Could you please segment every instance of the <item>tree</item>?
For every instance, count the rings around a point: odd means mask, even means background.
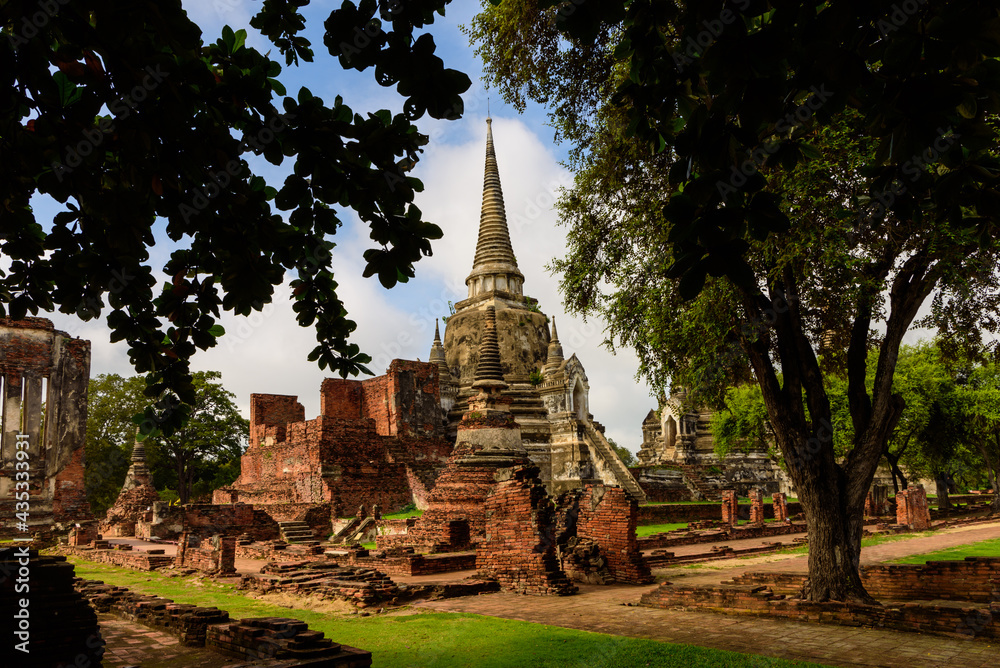
[[[635,455],[627,448],[623,446],[619,446],[613,439],[607,439],[609,443],[612,447],[625,466],[627,467],[635,465],[637,461]]]
[[[221,374],[217,372],[194,372],[194,383],[196,394],[196,403],[191,407],[189,420],[170,435],[157,439],[154,449],[171,467],[176,477],[176,488],[181,504],[189,502],[200,474],[208,482],[219,482],[219,486],[232,482],[239,473],[239,460],[246,446],[249,434],[249,422],[241,416],[233,401],[236,396],[221,385]],[[225,480],[225,472],[219,470],[229,468],[231,478]],[[220,472],[224,478],[219,479]]]
[[[411,202],[422,184],[408,175],[427,139],[412,123],[425,114],[442,120],[461,117],[468,76],[444,67],[427,28],[448,0],[342,3],[325,22],[324,44],[344,69],[373,70],[380,85],[395,86],[404,100],[404,113],[355,113],[338,97],[330,104],[304,88],[290,96],[278,79],[283,66],[245,44],[246,32],[226,27],[218,40],[207,43],[178,0],[39,2],[14,0],[0,4],[0,197],[3,228],[0,245],[6,268],[0,276],[0,314],[16,318],[56,309],[90,320],[106,311],[113,341],[127,341],[133,367],[147,377],[146,397],[163,397],[147,414],[149,426],[171,433],[183,423],[196,397],[188,360],[199,350],[211,348],[224,333],[217,323],[221,309],[245,316],[264,307],[290,272],[298,325],[315,328],[318,344],[308,358],[345,376],[365,371],[370,357],[348,338],[355,328],[337,294],[330,251],[341,220],[333,206],[351,209],[370,227],[373,247],[365,252],[365,276],[375,275],[387,289],[414,276],[413,263],[431,252],[430,241],[442,235]],[[298,10],[309,0],[266,0],[250,24],[264,32],[290,65],[315,57]],[[295,162],[281,187],[271,187],[246,161],[252,153],[275,165]],[[30,203],[34,196],[48,196],[65,207],[52,221],[37,220]],[[153,267],[149,248],[158,242],[171,245],[163,267]]]
[[[216,488],[230,483],[238,477],[240,458],[246,446],[249,426],[233,402],[236,397],[222,386],[220,373],[213,372],[194,372],[196,403],[187,410],[191,416],[184,426],[169,435],[154,435],[144,442],[153,484],[158,490],[175,489],[182,504],[192,499],[192,494],[204,496]],[[88,465],[86,475],[88,498],[95,514],[102,514],[116,499],[127,472],[143,408],[148,401],[144,394],[147,382],[140,376],[124,378],[116,374],[102,374],[90,381],[86,453]]]
[[[1000,369],[994,361],[975,367],[968,380],[957,388],[957,397],[965,415],[967,427],[967,438],[981,457],[982,469],[986,474],[986,479],[993,491],[992,509],[994,513],[1000,512]]]
[[[589,91],[552,107],[553,125],[575,145],[569,159],[577,180],[560,202],[561,217],[569,226],[569,257],[556,262],[570,309],[607,317],[611,343],[636,346],[645,375],[661,387],[668,378],[718,394],[736,378],[749,376],[759,385],[777,443],[806,512],[810,536],[808,598],[872,601],[858,575],[864,500],[905,404],[892,385],[902,339],[923,303],[937,289],[931,321],[947,335],[955,322],[974,321],[985,332],[997,330],[988,306],[998,298],[996,219],[1000,206],[995,118],[1000,106],[998,7],[970,0],[921,4],[909,15],[891,1],[780,3],[751,0],[678,3],[660,0],[633,0],[627,3],[505,3],[480,14],[469,31],[488,63],[487,72],[508,100],[526,96],[543,102],[558,89]],[[837,428],[821,364],[838,367],[844,380],[852,434],[849,452],[836,458]],[[565,55],[549,73],[542,55],[548,50],[587,52],[595,63],[585,68]],[[846,354],[823,360],[818,353],[825,340]],[[866,364],[872,350],[878,358],[873,375]]]
[[[132,418],[143,411],[148,401],[143,395],[145,380],[140,376],[125,378],[116,374],[101,374],[90,379],[88,393],[88,404],[85,455],[86,460],[85,481],[87,496],[92,512],[97,516],[102,516],[118,497],[128,469],[137,427]]]

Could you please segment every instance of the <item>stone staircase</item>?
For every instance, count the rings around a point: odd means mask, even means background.
[[[319,543],[309,525],[304,522],[288,521],[288,522],[278,522],[282,540],[290,544],[307,544],[318,545]]]
[[[678,464],[677,467],[682,473],[686,484],[697,497],[699,494],[701,499],[708,500],[721,501],[721,488],[711,485],[704,479],[698,466],[686,464]]]
[[[596,453],[613,472],[619,484],[634,498],[640,503],[644,503],[648,501],[647,495],[615,452],[604,436],[589,422],[584,422],[588,443],[591,447],[591,451]]]

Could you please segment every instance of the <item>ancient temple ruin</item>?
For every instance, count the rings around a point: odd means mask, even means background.
[[[487,119],[486,164],[478,240],[472,270],[466,280],[468,298],[455,304],[455,313],[447,319],[443,345],[436,333],[430,359],[440,368],[441,406],[446,411],[448,433],[453,439],[476,391],[474,385],[481,336],[488,307],[495,309],[496,332],[502,357],[502,376],[508,387],[502,392],[510,401],[510,410],[520,427],[524,447],[550,493],[556,494],[594,482],[621,486],[639,500],[645,500],[645,494],[604,437],[602,426],[593,419],[588,401],[589,383],[584,367],[574,353],[566,360],[554,324],[539,308],[536,300],[524,294],[524,277],[517,265],[510,238],[492,132],[491,119]]]
[[[3,519],[0,537],[28,536],[37,531],[65,527],[72,521],[90,517],[84,484],[84,453],[87,411],[87,396],[90,368],[90,342],[55,329],[51,321],[40,318],[26,318],[21,320],[0,319],[0,373],[3,387],[2,438],[0,442],[0,515]],[[30,497],[27,514],[19,517],[25,506],[18,504],[15,494],[26,490]]]
[[[766,450],[758,448],[747,452],[733,452],[722,458],[716,455],[711,427],[712,411],[706,407],[692,405],[684,388],[677,388],[668,399],[661,394],[658,411],[650,410],[641,425],[643,441],[638,454],[639,463],[638,478],[651,497],[659,501],[709,498],[719,498],[722,489],[736,489],[742,496],[754,488],[761,487],[769,493],[793,492],[790,479],[771,459]]]
[[[251,394],[250,436],[248,448],[242,459],[240,478],[229,486],[214,491],[213,503],[243,502],[268,511],[277,521],[305,521],[312,525],[329,525],[330,517],[352,516],[360,505],[378,505],[389,513],[414,502],[421,506],[453,446],[444,436],[437,379],[438,371],[436,364],[394,360],[385,375],[365,380],[326,379],[322,382],[320,416],[306,421],[304,408],[294,395]]]

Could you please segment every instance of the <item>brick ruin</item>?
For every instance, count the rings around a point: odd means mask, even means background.
[[[171,635],[188,647],[205,647],[242,660],[252,661],[255,666],[279,666],[286,668],[297,666],[327,666],[341,668],[366,668],[371,666],[371,653],[325,639],[324,633],[310,630],[305,622],[296,619],[270,617],[233,620],[225,610],[175,603],[169,599],[134,593],[125,588],[106,585],[100,582],[77,579],[75,590],[99,612],[113,615]],[[84,665],[69,660],[66,665]],[[86,665],[101,666],[99,662]]]
[[[160,501],[159,496],[152,484],[150,473],[146,465],[144,444],[136,440],[133,449],[130,465],[122,488],[116,501],[107,511],[104,519],[100,522],[99,531],[103,537],[136,536],[136,524],[140,521],[151,522],[153,506]]]
[[[278,523],[265,511],[243,503],[225,504],[188,504],[181,506],[170,506],[161,502],[156,502],[147,517],[136,521],[134,536],[144,539],[176,540],[185,532],[203,539],[216,535],[233,536],[258,541],[278,539],[280,533]]]
[[[885,605],[874,605],[829,601],[817,603],[797,598],[807,578],[804,573],[748,572],[718,586],[678,586],[666,581],[642,596],[640,605],[671,609],[682,607],[688,609],[706,608],[732,614],[757,615],[855,626],[865,626],[996,641],[1000,633],[1000,558],[969,557],[962,561],[938,561],[920,565],[880,564],[860,567],[861,582],[870,594]]]
[[[427,495],[453,446],[444,437],[438,383],[438,369],[436,364],[394,360],[385,375],[363,381],[327,379],[322,382],[320,417],[306,421],[303,407],[294,396],[258,394],[251,395],[250,444],[242,459],[241,477],[230,486],[218,489],[213,494],[214,503],[244,502],[265,510],[281,521],[298,520],[309,506],[325,505],[327,529],[331,517],[351,516],[360,505],[377,504],[389,513],[412,503],[425,506]],[[301,507],[290,517],[289,504]]]
[[[24,509],[17,505],[16,493],[23,492],[26,481],[29,495],[28,532],[67,528],[72,521],[91,517],[84,484],[84,453],[87,411],[87,396],[90,368],[90,342],[54,329],[53,322],[42,318],[26,318],[21,320],[0,319],[0,374],[3,388],[2,433],[0,441],[0,538],[26,534],[18,529],[16,513]],[[27,435],[27,449],[17,448],[18,434]],[[27,460],[23,459],[19,452],[27,452]]]
[[[0,626],[3,630],[5,665],[42,666],[89,666],[101,668],[105,642],[101,636],[96,613],[88,604],[86,599],[74,590],[74,567],[62,556],[39,555],[38,551],[25,548],[3,547],[0,551]],[[19,622],[16,616],[25,610],[25,617],[29,622],[29,629],[19,638]],[[26,643],[28,653],[21,655],[13,646],[21,642]],[[15,586],[21,576],[27,578],[27,588]],[[22,608],[19,602],[30,595],[27,608]]]
[[[568,595],[578,592],[562,569],[556,553],[555,528],[555,510],[538,476],[538,469],[530,465],[497,473],[502,478],[485,501],[484,510],[488,520],[486,533],[476,552],[476,567],[481,576],[497,580],[503,590],[522,594],[549,595]]]
[[[895,499],[896,505],[896,524],[907,526],[916,531],[929,530],[931,521],[925,489],[918,485],[896,493]]]
[[[174,564],[179,567],[186,567],[211,574],[226,575],[235,573],[236,537],[216,535],[203,539],[195,535],[184,532],[179,540]]]

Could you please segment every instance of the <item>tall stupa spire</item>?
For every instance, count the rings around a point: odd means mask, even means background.
[[[473,268],[466,282],[469,288],[469,297],[495,291],[506,292],[518,297],[522,296],[523,274],[519,271],[512,247],[506,217],[504,201],[495,152],[492,131],[492,118],[487,118],[486,160],[482,204],[478,239]]]

